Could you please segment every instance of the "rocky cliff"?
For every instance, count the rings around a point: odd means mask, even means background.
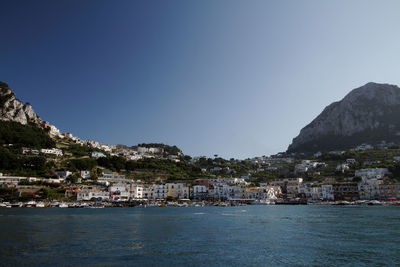
[[[31,122],[38,125],[42,125],[42,121],[38,115],[34,111],[29,103],[24,104],[16,98],[14,93],[9,87],[6,83],[0,82],[0,120],[7,121],[13,121],[18,122],[25,125]]]
[[[299,135],[295,138],[289,147],[287,152],[310,152],[322,150],[343,149],[350,148],[362,143],[376,143],[384,140],[388,142],[400,142],[400,87],[388,84],[369,83],[353,90],[340,101],[332,103],[324,109],[322,113],[309,124],[301,130]]]

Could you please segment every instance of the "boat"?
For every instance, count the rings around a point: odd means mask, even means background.
[[[11,203],[11,207],[15,208],[16,207],[23,207],[23,203],[21,202],[17,202],[15,203]]]
[[[37,208],[44,208],[45,207],[45,203],[43,202],[38,202],[36,205]]]
[[[61,208],[68,208],[69,206],[65,203],[60,203],[58,207]]]
[[[26,203],[25,206],[26,207],[36,207],[36,201],[30,201]]]
[[[12,206],[7,202],[2,202],[4,203],[0,203],[0,208],[11,208]]]
[[[50,205],[50,207],[59,207],[60,203],[58,202],[51,202]]]

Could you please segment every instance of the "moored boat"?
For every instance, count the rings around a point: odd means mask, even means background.
[[[36,201],[30,201],[26,203],[25,206],[26,207],[36,207]]]
[[[65,203],[60,203],[58,207],[61,208],[68,208],[69,206]]]
[[[1,203],[0,204],[0,208],[10,208],[13,207],[9,204],[11,203],[5,202]]]
[[[38,202],[36,205],[37,208],[44,208],[45,207],[45,203],[43,202]]]
[[[15,208],[16,207],[23,207],[23,203],[21,202],[17,202],[15,203],[11,203],[11,207]]]

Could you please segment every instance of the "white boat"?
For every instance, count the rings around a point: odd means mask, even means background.
[[[0,203],[0,208],[11,208],[12,206],[8,203],[9,204],[2,202],[4,203]]]
[[[30,201],[26,203],[25,206],[28,207],[36,207],[36,202],[34,201]]]
[[[51,202],[50,207],[57,207],[61,204],[59,202]]]
[[[45,203],[43,202],[38,202],[36,205],[37,208],[44,208],[45,207]]]
[[[65,203],[60,203],[59,206],[59,208],[68,208],[68,205]]]

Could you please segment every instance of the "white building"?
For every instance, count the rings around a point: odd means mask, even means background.
[[[143,184],[143,189],[142,193],[143,199],[154,199],[154,189],[153,185],[151,185],[145,184],[144,186]]]
[[[84,170],[80,172],[80,174],[81,178],[86,179],[87,179],[91,178],[90,171]]]
[[[130,197],[130,193],[129,188],[126,184],[117,184],[109,187],[110,196],[111,200],[116,201],[128,201]]]
[[[245,198],[249,199],[262,200],[275,200],[279,197],[281,193],[281,189],[280,186],[271,186],[267,186],[248,188],[246,189]]]
[[[93,189],[88,188],[84,188],[80,190],[79,190],[77,194],[77,200],[80,201],[84,201],[99,200],[106,201],[110,199],[110,193],[107,191],[103,191],[96,188],[91,188]]]
[[[343,164],[339,164],[336,168],[337,171],[346,171],[350,169],[348,164],[344,163]]]
[[[143,194],[144,188],[143,184],[130,184],[130,198],[133,199],[143,199]]]
[[[155,184],[153,185],[154,189],[154,199],[166,199],[167,195],[167,186],[164,184]]]
[[[3,176],[1,173],[0,175],[0,184],[10,184],[19,185],[17,184],[21,181],[26,181],[31,182],[40,181],[44,180],[42,178],[30,177],[26,177],[8,176]]]
[[[53,148],[51,149],[42,149],[39,151],[43,154],[52,154],[58,156],[62,156],[63,154],[62,150],[61,149]]]
[[[209,180],[211,184],[218,185],[246,185],[250,183],[246,182],[244,178],[217,178],[215,179],[211,179]]]
[[[247,197],[245,195],[246,191],[246,186],[236,185],[233,186],[224,184],[215,184],[215,185],[209,187],[208,194],[209,196],[215,199],[243,199]]]
[[[313,193],[312,197],[313,199],[324,200],[333,201],[334,199],[333,185],[322,185],[318,187],[313,187]]]
[[[350,159],[346,159],[346,163],[349,164],[355,164],[356,162],[356,160],[352,158],[348,158]]]
[[[355,176],[357,177],[361,177],[364,182],[369,179],[382,179],[385,175],[389,173],[388,169],[386,168],[367,168],[369,169],[364,169],[356,170],[355,172]]]
[[[303,173],[307,172],[309,168],[307,168],[309,167],[303,164],[299,164],[295,165],[295,167],[294,172],[297,173]]]
[[[313,184],[311,183],[304,183],[306,184],[302,184],[298,189],[298,192],[299,194],[304,196],[306,198],[312,198],[313,192]]]
[[[373,146],[363,143],[365,144],[362,144],[351,150],[357,151],[361,151],[373,149]]]

